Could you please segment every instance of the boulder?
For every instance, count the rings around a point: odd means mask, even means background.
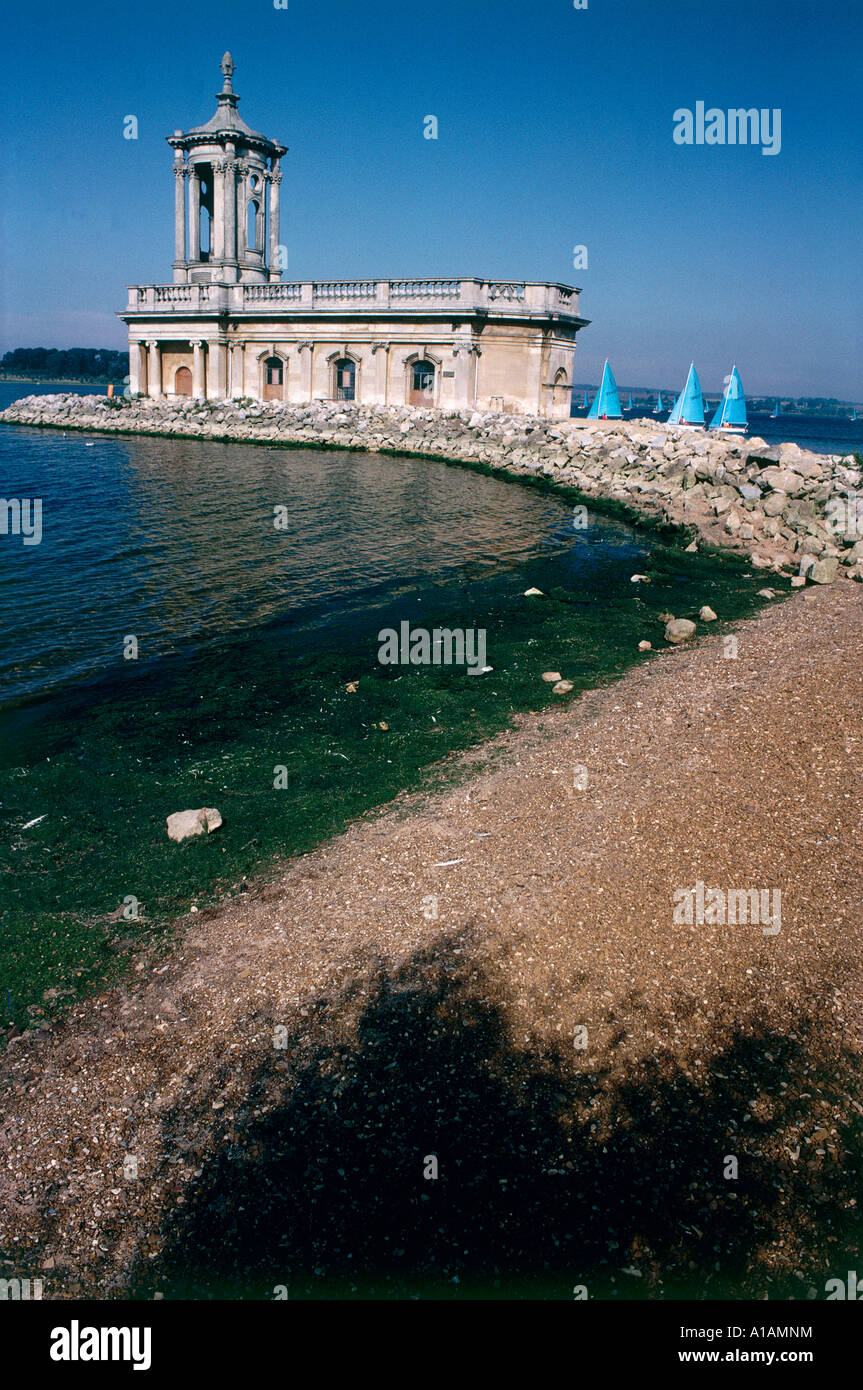
[[[572,681],[562,679],[555,683],[553,687],[553,693],[561,694],[572,692],[574,685]]]
[[[813,565],[809,574],[809,578],[813,583],[826,584],[834,583],[837,575],[839,561],[836,557],[825,556],[818,559]]]
[[[211,833],[223,824],[222,817],[216,808],[200,808],[195,810],[187,810],[173,813],[167,817],[167,831],[169,838],[177,842],[189,837]]]
[[[711,607],[704,605],[699,612],[699,619],[706,622],[717,621],[717,615]]]
[[[792,495],[798,492],[804,485],[804,480],[801,475],[791,470],[774,466],[769,466],[761,471],[759,480],[765,483],[774,491]]]
[[[558,672],[550,671],[542,672],[542,678],[544,682],[554,684],[562,680],[562,675]]]
[[[781,492],[772,492],[765,497],[761,505],[763,510],[768,517],[772,517],[780,515],[786,505],[786,498],[785,494]]]
[[[690,620],[674,618],[667,623],[664,634],[667,641],[676,644],[686,641],[694,635],[696,630],[696,624]]]

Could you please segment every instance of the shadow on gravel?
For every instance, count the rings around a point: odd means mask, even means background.
[[[392,975],[377,971],[288,1025],[287,1049],[270,1053],[254,1076],[233,1131],[163,1227],[162,1287],[168,1297],[273,1297],[276,1285],[286,1286],[289,1297],[490,1297],[573,1298],[574,1285],[585,1284],[590,1297],[806,1297],[806,1283],[843,1270],[853,1231],[840,1244],[824,1245],[826,1231],[836,1242],[860,1163],[828,1164],[814,1175],[804,1157],[775,1166],[768,1152],[777,1134],[806,1121],[814,1086],[801,1027],[795,1041],[751,1027],[688,1077],[669,1059],[654,1059],[630,1075],[584,1073],[574,1050],[540,1051],[515,1043],[476,963],[439,943]],[[190,1118],[181,1105],[167,1121],[168,1150]],[[771,1096],[770,1119],[744,1118],[758,1092]],[[771,1280],[763,1260],[774,1240],[782,1241]],[[739,1158],[738,1181],[723,1178],[725,1155]],[[430,1154],[438,1159],[438,1179],[423,1177]],[[152,1275],[136,1285],[152,1294]]]

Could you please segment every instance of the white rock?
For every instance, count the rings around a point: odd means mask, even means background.
[[[641,574],[633,574],[629,581],[633,583],[650,582],[649,576]]]
[[[524,596],[543,596],[543,591],[535,587],[532,587],[525,591],[524,592]]]
[[[561,673],[552,671],[547,671],[541,674],[543,681],[554,684],[562,680]]]
[[[555,683],[553,687],[553,693],[561,694],[568,693],[573,690],[574,686],[572,681],[562,679]]]
[[[173,813],[167,817],[167,831],[169,838],[178,842],[193,836],[210,833],[222,825],[222,816],[216,808],[201,808],[196,810],[187,810]]]
[[[652,650],[652,642],[645,640],[641,640],[638,645],[638,651],[645,651]]]
[[[696,630],[696,624],[690,620],[684,619],[673,619],[667,623],[665,630],[665,637],[667,641],[676,644],[686,641],[694,635]]]
[[[699,619],[706,622],[717,621],[717,615],[711,607],[704,605],[699,612]]]

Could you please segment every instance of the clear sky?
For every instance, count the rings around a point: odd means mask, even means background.
[[[862,0],[588,0],[587,10],[564,0],[289,0],[285,10],[266,0],[156,0],[126,6],[93,0],[62,3],[9,5],[4,26],[5,110],[0,220],[0,350],[15,346],[123,346],[125,329],[112,312],[123,308],[127,283],[171,282],[173,183],[167,134],[205,121],[215,112],[222,52],[232,50],[241,113],[251,126],[288,145],[282,188],[282,234],[290,279],[462,275],[559,281],[582,286],[581,311],[593,324],[580,335],[574,379],[595,382],[608,356],[620,383],[679,387],[693,358],[705,389],[716,393],[735,360],[748,393],[863,397],[863,193]],[[673,140],[675,110],[708,107],[781,109],[781,150],[771,157],[757,145],[678,145]],[[423,139],[423,120],[437,115],[439,139]],[[138,140],[123,139],[123,118],[138,118]],[[573,247],[587,246],[588,267],[573,268]]]

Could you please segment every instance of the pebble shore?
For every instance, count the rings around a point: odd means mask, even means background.
[[[859,898],[863,673],[858,657],[863,588],[839,584],[806,589],[738,624],[739,657],[728,661],[720,635],[672,649],[571,705],[520,718],[515,729],[460,758],[461,775],[436,791],[408,796],[219,907],[187,915],[170,959],[141,949],[129,982],[81,1003],[48,1035],[22,1037],[0,1061],[0,1251],[4,1276],[42,1277],[45,1299],[171,1296],[176,1282],[233,1278],[255,1298],[286,1285],[292,1298],[330,1275],[441,1291],[519,1279],[520,1297],[568,1296],[582,1284],[590,1297],[825,1298],[825,1280],[859,1267],[863,1020]],[[782,930],[768,935],[758,925],[674,922],[674,893],[696,883],[782,890]],[[423,1177],[429,1154],[438,1158],[439,1179]]]
[[[464,411],[452,414],[415,407],[377,407],[338,402],[293,406],[275,402],[168,400],[60,394],[23,397],[0,413],[0,422],[69,429],[408,453],[484,465],[516,475],[541,475],[583,493],[584,497],[621,503],[646,518],[689,528],[698,541],[748,556],[754,568],[794,575],[797,582],[831,583],[840,578],[863,579],[863,502],[858,506],[855,493],[863,478],[863,462],[854,456],[826,456],[804,451],[791,442],[771,447],[758,437],[722,436],[638,420],[623,421],[551,420],[540,417]]]

